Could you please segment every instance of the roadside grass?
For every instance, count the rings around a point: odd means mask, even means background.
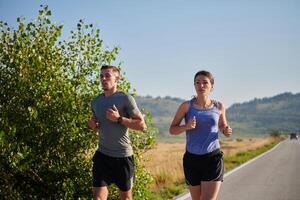
[[[267,151],[272,148],[276,145],[281,141],[283,140],[283,138],[279,138],[269,144],[267,144],[254,150],[242,152],[237,153],[236,155],[230,156],[231,155],[227,156],[225,154],[224,158],[225,172],[229,171],[235,168],[253,158]]]
[[[156,200],[160,200],[171,199],[187,190],[187,188],[184,179],[182,177],[174,181],[174,176],[178,176],[175,171],[167,173],[166,169],[165,169],[155,176],[154,179],[156,187],[151,190],[150,199]],[[236,153],[235,155],[225,155],[224,157],[225,173],[235,168],[249,160],[267,151],[272,148],[277,144],[285,138],[282,137],[276,137],[272,142],[261,147],[259,147],[254,150],[250,150]],[[179,173],[184,173],[182,172],[176,172]]]

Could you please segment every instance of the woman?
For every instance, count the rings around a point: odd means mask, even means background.
[[[194,84],[197,95],[189,101],[182,103],[179,107],[170,127],[169,132],[174,135],[177,135],[186,132],[186,151],[184,155],[183,162],[184,172],[187,185],[188,184],[191,196],[193,200],[212,200],[216,199],[221,183],[223,180],[224,169],[223,162],[223,154],[220,150],[220,145],[218,137],[219,129],[225,136],[229,136],[232,134],[232,130],[227,123],[225,112],[225,108],[223,103],[210,99],[209,95],[213,88],[214,84],[214,79],[211,73],[207,71],[198,71],[194,77]],[[185,120],[185,124],[181,124],[183,117]]]

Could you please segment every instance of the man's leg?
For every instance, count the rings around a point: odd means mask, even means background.
[[[121,200],[132,200],[132,189],[131,189],[127,191],[125,191],[125,192],[120,190],[120,196]]]
[[[93,187],[93,200],[106,200],[108,196],[108,190],[107,186],[102,186],[104,187]]]
[[[116,175],[115,180],[116,180],[116,184],[119,189],[120,199],[123,200],[131,200],[133,199],[132,195],[132,191],[135,173],[135,169],[133,156],[129,156],[131,157],[125,157],[119,160],[118,168],[114,175]]]

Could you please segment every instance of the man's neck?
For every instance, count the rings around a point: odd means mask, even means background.
[[[114,89],[104,91],[104,95],[106,96],[110,96],[117,92],[117,89],[116,88],[112,88]]]

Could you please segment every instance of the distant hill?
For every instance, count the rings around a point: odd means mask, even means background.
[[[295,94],[289,93],[283,93],[272,97],[259,99],[255,99],[248,102],[234,104],[227,109],[227,116],[228,120],[238,133],[255,134],[261,134],[268,133],[272,131],[289,132],[300,132],[300,93]]]
[[[256,98],[250,101],[242,103],[237,103],[228,108],[226,113],[228,121],[234,130],[234,134],[239,137],[250,136],[257,136],[267,134],[273,131],[286,132],[286,133],[293,132],[300,132],[300,93],[295,94],[289,93],[284,93],[271,97],[259,99]],[[159,138],[163,138],[169,136],[168,130],[171,122],[178,107],[185,100],[178,98],[168,97],[156,97],[156,98],[149,96],[144,97],[138,96],[136,99],[138,106],[152,113],[153,117],[154,126],[159,129]]]
[[[182,99],[170,97],[169,96],[165,97],[156,97],[156,98],[149,96],[143,97],[139,96],[135,98],[138,105],[141,108],[152,113],[154,126],[158,128],[159,130],[159,138],[169,136],[168,130],[171,122],[176,112],[178,107],[184,100]]]

